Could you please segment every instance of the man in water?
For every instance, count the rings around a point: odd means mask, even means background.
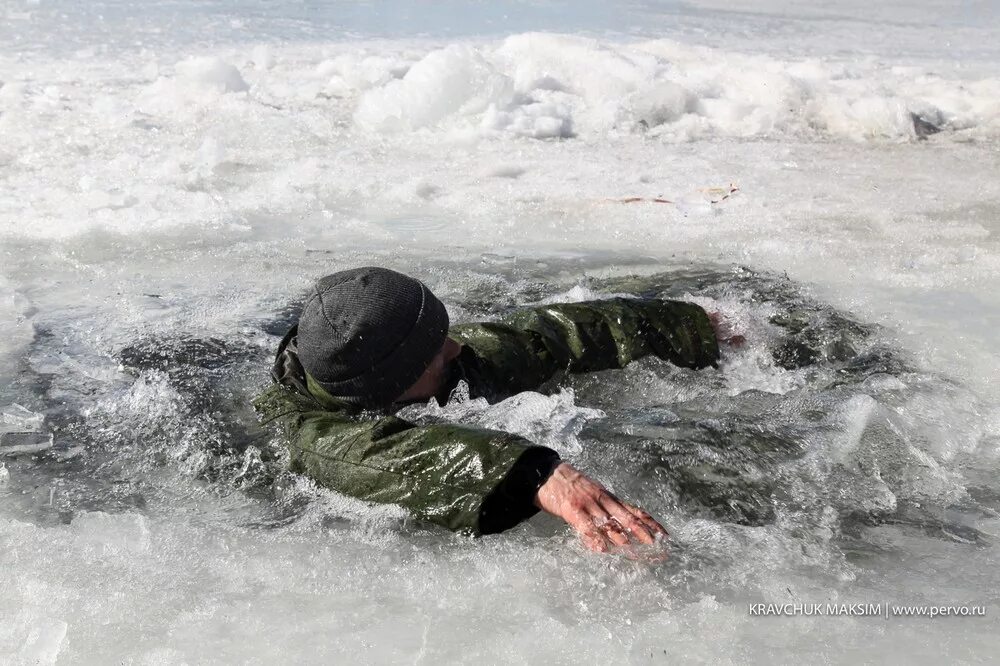
[[[272,372],[275,383],[253,402],[264,423],[279,423],[287,438],[292,468],[337,491],[366,501],[398,504],[417,516],[456,531],[482,535],[507,530],[541,510],[563,519],[579,533],[587,546],[596,551],[653,543],[667,532],[649,513],[622,500],[560,458],[556,452],[509,433],[455,424],[416,425],[392,415],[404,404],[436,398],[444,404],[459,381],[466,381],[471,397],[484,397],[492,402],[538,387],[561,372],[588,372],[620,367],[651,353],[679,366],[695,369],[718,365],[719,349],[712,319],[702,308],[689,302],[624,298],[548,305],[516,311],[497,322],[450,326],[446,308],[420,281],[384,268],[358,268],[319,279],[306,301],[299,322],[281,341]]]

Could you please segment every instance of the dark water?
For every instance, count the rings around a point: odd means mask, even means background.
[[[1000,509],[1000,493],[993,479],[959,456],[944,464],[926,451],[936,432],[925,427],[931,411],[969,399],[961,386],[918,370],[874,327],[809,298],[799,286],[782,277],[736,268],[691,269],[650,275],[590,279],[572,263],[549,262],[528,267],[488,265],[482,269],[443,267],[423,277],[443,293],[456,320],[487,319],[578,286],[595,295],[609,293],[696,299],[732,319],[748,335],[742,348],[726,348],[721,370],[690,371],[646,358],[624,370],[575,376],[542,388],[550,392],[572,387],[576,406],[599,408],[606,416],[590,421],[580,434],[582,450],[570,458],[622,494],[639,501],[653,513],[720,523],[812,531],[830,524],[848,556],[863,559],[869,547],[862,534],[866,527],[889,523],[934,538],[987,547],[988,539],[973,527],[976,520]],[[54,446],[45,452],[5,457],[11,477],[3,496],[23,518],[43,524],[68,523],[78,511],[149,511],[176,498],[209,495],[242,497],[253,510],[237,519],[267,527],[294,522],[311,498],[293,491],[281,443],[257,425],[248,400],[268,382],[267,373],[276,343],[298,316],[293,294],[287,307],[211,337],[175,334],[137,335],[113,349],[94,349],[78,342],[68,345],[61,331],[40,329],[7,395],[46,416],[45,429],[54,434]],[[60,357],[59,373],[45,372],[45,359]],[[347,519],[331,514],[329,523],[343,525]]]

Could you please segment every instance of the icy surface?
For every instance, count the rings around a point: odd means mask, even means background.
[[[0,433],[34,432],[40,428],[44,419],[44,415],[36,413],[17,403],[15,403],[0,408]]]
[[[155,3],[6,2],[0,13],[0,430],[45,445],[0,459],[0,663],[369,663],[764,662],[785,654],[799,662],[984,661],[997,652],[1000,419],[1000,245],[1000,4],[951,0],[805,3],[769,0],[738,8],[729,2],[257,3],[223,0]],[[677,280],[662,292],[721,311],[747,345],[725,349],[720,371],[691,373],[648,360],[491,405],[473,401],[410,408],[412,418],[459,420],[514,430],[550,445],[665,521],[673,536],[672,558],[658,567],[587,554],[560,525],[542,516],[506,535],[471,541],[415,524],[394,507],[370,507],[286,473],[280,446],[254,427],[246,399],[267,382],[267,361],[311,278],[337,269],[376,263],[415,273],[443,297],[455,321],[494,317],[512,306],[628,294],[629,282],[601,279],[673,270]],[[752,618],[751,601],[987,604],[987,618]],[[871,330],[831,323],[826,347],[852,361],[783,368],[771,353],[790,310],[816,304],[821,316],[881,325]],[[774,500],[766,516],[745,513],[763,487]]]

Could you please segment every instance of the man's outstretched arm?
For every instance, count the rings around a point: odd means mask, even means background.
[[[533,333],[556,362],[572,372],[584,372],[623,367],[632,361],[648,354],[654,354],[681,367],[700,368],[716,365],[719,357],[718,343],[709,315],[698,305],[684,301],[624,298],[619,297],[603,300],[554,304],[516,311],[505,317],[503,322],[518,329]]]
[[[701,368],[716,365],[720,356],[718,342],[710,316],[698,305],[686,302],[619,298],[605,300],[547,305],[514,311],[498,322],[453,326],[449,335],[474,352],[476,369],[484,380],[499,393],[511,394],[536,388],[559,371],[583,372],[620,368],[641,357],[653,354],[682,367]]]
[[[453,424],[436,424],[421,426],[393,416],[367,420],[316,408],[312,401],[285,387],[275,384],[254,402],[265,423],[279,423],[287,441],[292,471],[303,473],[325,487],[365,501],[397,504],[419,517],[452,530],[480,534],[503,531],[537,512],[533,497],[560,460],[556,452],[509,433]]]
[[[319,484],[355,498],[371,502],[397,504],[421,518],[457,531],[479,534],[499,533],[534,515],[540,509],[561,518],[581,534],[587,546],[598,551],[630,543],[648,543],[664,529],[643,512],[616,499],[601,486],[562,462],[554,451],[505,432],[452,424],[418,425],[390,416],[374,420],[355,420],[333,412],[311,409],[311,400],[275,384],[254,402],[266,422],[274,421],[282,426],[288,441],[293,471],[304,473]]]

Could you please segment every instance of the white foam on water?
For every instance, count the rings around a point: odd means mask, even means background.
[[[426,405],[412,405],[399,413],[401,417],[420,423],[441,419],[496,430],[514,433],[555,450],[562,455],[568,456],[581,451],[582,446],[578,436],[588,421],[602,418],[605,414],[600,410],[575,405],[573,391],[568,388],[549,396],[531,392],[523,392],[492,405],[484,398],[470,399],[468,385],[461,382],[454,395],[443,408],[433,399]]]

